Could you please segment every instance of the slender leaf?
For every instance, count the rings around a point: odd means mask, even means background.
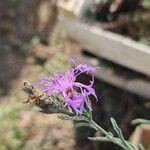
[[[79,123],[75,125],[76,128],[81,127],[87,127],[95,129],[97,132],[97,128],[92,124],[85,122],[81,122],[83,123]]]
[[[137,118],[139,119],[134,119],[131,123],[132,125],[143,124],[150,124],[150,120],[143,119]]]
[[[118,136],[121,141],[121,142],[126,148],[130,150],[130,149],[134,149],[134,147],[131,143],[127,142],[124,138],[121,130],[118,126],[115,120],[116,119],[111,118],[111,121],[113,128],[116,132]]]
[[[71,119],[73,118],[68,115],[58,115],[58,118],[64,120],[73,120]]]
[[[68,115],[59,115],[58,117],[59,119],[68,120],[80,121],[84,121],[89,122],[89,120],[84,116],[74,116],[72,117]]]

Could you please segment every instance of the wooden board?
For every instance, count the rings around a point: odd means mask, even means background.
[[[150,80],[144,79],[144,78],[126,79],[124,76],[124,78],[116,74],[111,67],[106,67],[108,68],[102,67],[101,69],[97,69],[97,73],[96,71],[95,76],[99,79],[117,87],[128,91],[132,93],[143,97],[147,99],[150,99]],[[79,63],[83,63],[88,64],[94,66],[98,66],[97,60],[95,59],[91,59],[87,57],[82,56],[82,55],[77,54],[72,58],[74,59]]]
[[[146,75],[150,77],[150,47],[139,43],[132,40],[124,37],[120,35],[107,31],[104,30],[93,25],[89,25],[80,21],[76,20],[71,20],[65,16],[61,16],[60,19],[64,26],[69,36],[73,39],[79,42],[83,47],[87,49],[92,53],[93,53],[98,56],[102,57],[116,63],[131,69]]]

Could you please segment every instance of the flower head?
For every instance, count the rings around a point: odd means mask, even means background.
[[[76,81],[77,77],[81,74],[86,73],[86,74],[93,73],[96,71],[96,68],[88,66],[89,65],[84,64],[80,64],[73,68],[70,68],[66,73],[62,72],[55,74],[56,75],[52,78],[47,78],[49,77],[39,79],[38,84],[38,85],[43,91],[45,93],[50,96],[55,95],[61,95],[64,97],[65,105],[66,106],[67,106],[70,112],[74,112],[73,111],[77,114],[81,114],[85,107],[86,105],[92,111],[90,103],[87,99],[88,95],[92,95],[97,99],[95,92],[95,91],[93,88],[94,79],[92,76],[92,80],[91,80],[89,85],[86,85],[82,83]]]

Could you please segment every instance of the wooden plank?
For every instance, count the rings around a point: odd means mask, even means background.
[[[144,78],[126,79],[124,76],[124,78],[116,74],[115,73],[112,68],[108,67],[107,68],[100,66],[103,68],[101,69],[97,69],[97,73],[96,71],[95,76],[99,79],[119,88],[126,90],[130,92],[139,96],[141,96],[147,99],[150,99],[150,80],[144,79]],[[88,64],[94,66],[98,66],[98,61],[95,59],[91,59],[78,54],[73,57],[78,63],[83,63]]]
[[[96,55],[104,58],[119,64],[148,76],[150,76],[150,47],[139,43],[132,40],[124,37],[120,35],[107,31],[104,30],[93,25],[89,25],[79,21],[75,20],[71,20],[64,16],[60,16],[62,17],[60,19],[63,24],[69,36],[73,39],[79,42],[83,47],[87,49],[92,53],[96,54]]]

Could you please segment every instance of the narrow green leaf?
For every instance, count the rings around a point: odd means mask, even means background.
[[[114,118],[111,118],[111,122],[114,130],[116,131],[117,135],[121,141],[121,142],[126,148],[130,150],[130,149],[134,149],[134,147],[131,143],[127,142],[124,138],[121,130],[118,126]]]
[[[80,121],[84,121],[89,122],[88,118],[87,118],[84,116],[74,116],[72,117],[68,115],[59,115],[58,117],[59,119],[68,120]]]
[[[89,123],[85,122],[81,122],[83,123],[79,123],[75,125],[76,128],[81,127],[87,127],[95,129],[97,132],[97,128],[93,125]]]
[[[126,150],[131,150],[131,149],[126,149],[126,147],[124,145],[121,144],[121,140],[119,138],[114,138],[113,140],[110,140],[107,136],[106,137],[88,137],[88,139],[93,141],[99,141],[99,142],[110,142],[110,143],[113,143],[118,145],[124,149]],[[133,149],[132,150],[133,150]]]
[[[71,118],[75,121],[84,121],[89,122],[89,119],[84,116],[75,116]]]
[[[116,132],[119,138],[123,141],[125,141],[124,137],[123,137],[121,129],[119,128],[115,120],[116,119],[111,118],[111,121],[113,128]]]
[[[68,115],[58,115],[58,118],[64,120],[73,120],[72,117],[71,117]]]
[[[138,118],[139,119],[134,119],[131,123],[132,125],[143,124],[150,124],[150,120],[149,120]]]

